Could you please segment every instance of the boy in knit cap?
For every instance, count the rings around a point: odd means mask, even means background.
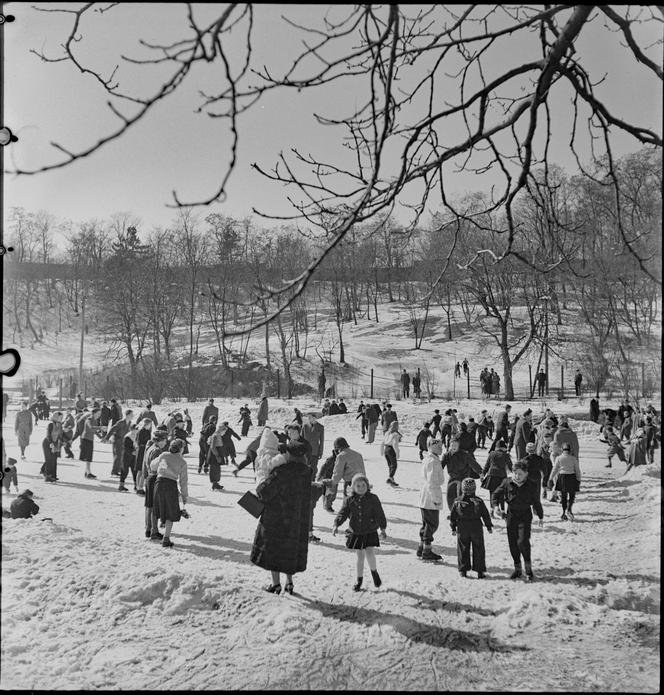
[[[487,528],[488,533],[492,533],[493,526],[489,513],[483,500],[476,496],[476,484],[474,478],[465,478],[461,484],[461,496],[455,501],[450,514],[450,522],[453,535],[457,535],[457,553],[459,574],[463,577],[467,577],[467,572],[471,569],[477,572],[478,579],[484,578],[486,573],[485,550],[482,525],[482,521]],[[472,568],[471,565],[471,547],[472,549]]]

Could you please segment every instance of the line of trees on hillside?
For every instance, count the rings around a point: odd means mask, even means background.
[[[344,364],[347,326],[365,321],[381,322],[379,307],[384,302],[402,302],[409,312],[415,351],[425,344],[431,309],[439,306],[447,320],[445,338],[454,339],[453,310],[460,308],[465,323],[483,331],[500,349],[506,398],[513,398],[512,372],[522,358],[547,344],[554,353],[561,347],[557,328],[569,322],[579,326],[576,355],[589,385],[599,390],[612,373],[629,370],[643,350],[659,353],[660,288],[650,277],[661,278],[661,152],[649,147],[619,160],[612,169],[620,181],[621,196],[603,180],[589,175],[571,176],[552,166],[532,177],[512,210],[509,226],[502,213],[492,212],[490,197],[474,193],[452,202],[414,229],[406,228],[388,213],[356,226],[336,246],[304,289],[285,298],[280,293],[286,282],[300,275],[330,239],[324,235],[286,226],[276,230],[262,228],[252,219],[237,220],[214,212],[203,217],[181,208],[170,226],[148,230],[131,212],[77,224],[57,220],[45,211],[12,210],[5,245],[14,247],[6,263],[69,263],[68,278],[9,275],[3,293],[4,331],[15,344],[26,339],[40,343],[48,329],[58,333],[74,326],[85,296],[90,327],[107,337],[113,358],[127,361],[133,378],[145,380],[156,394],[175,364],[193,371],[202,335],[213,334],[220,365],[227,368],[257,358],[282,368],[291,393],[291,368],[296,360],[337,357]],[[264,355],[248,354],[249,331],[264,334]],[[517,231],[512,244],[515,253],[496,263],[508,229]],[[46,325],[45,315],[57,315],[57,326]],[[67,239],[66,247],[56,250],[57,237]],[[277,355],[271,353],[270,336],[276,337]]]

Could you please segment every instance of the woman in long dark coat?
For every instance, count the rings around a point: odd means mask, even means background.
[[[311,469],[302,461],[290,461],[274,468],[265,480],[258,485],[256,492],[265,505],[256,532],[250,556],[251,562],[271,572],[272,583],[266,590],[272,593],[279,594],[281,590],[280,573],[286,573],[285,591],[293,594],[292,574],[306,570],[309,539],[311,496]]]

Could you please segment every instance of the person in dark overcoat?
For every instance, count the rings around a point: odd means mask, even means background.
[[[306,570],[309,541],[311,498],[311,468],[302,460],[292,460],[277,466],[258,486],[255,492],[265,505],[255,535],[250,556],[251,562],[271,572],[271,585],[265,589],[271,593],[279,594],[281,590],[280,573],[286,573],[285,591],[293,594],[293,574]]]
[[[534,439],[532,428],[532,409],[527,409],[519,419],[514,430],[514,439],[513,443],[515,451],[516,460],[522,460],[526,455],[526,445]]]

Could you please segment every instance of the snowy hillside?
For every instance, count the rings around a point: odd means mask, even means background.
[[[222,467],[223,493],[212,492],[207,476],[197,474],[197,443],[189,454],[190,518],[174,525],[174,548],[167,549],[144,538],[143,497],[117,491],[117,477],[112,479],[110,445],[96,443],[93,469],[99,479],[86,481],[79,460],[60,460],[59,483],[47,486],[40,477],[42,422],[32,439],[26,462],[18,462],[20,488],[31,487],[41,510],[36,520],[2,520],[2,656],[0,686],[4,689],[250,689],[602,691],[655,692],[659,691],[661,462],[629,471],[615,459],[613,469],[606,469],[605,446],[597,440],[597,425],[573,417],[584,416],[588,407],[570,402],[530,403],[537,415],[545,405],[572,415],[571,426],[579,433],[583,479],[575,507],[576,522],[560,521],[560,505],[544,501],[544,527],[532,529],[534,584],[508,579],[512,566],[502,520],[491,537],[486,533],[488,579],[460,578],[456,565],[456,547],[443,511],[433,548],[445,558],[441,565],[425,564],[415,558],[419,526],[420,465],[414,443],[417,430],[432,411],[430,404],[396,403],[404,437],[395,490],[386,484],[386,465],[378,445],[363,442],[354,413],[324,418],[326,456],[335,436],[343,435],[365,458],[369,477],[387,513],[387,537],[376,554],[383,585],[376,590],[365,577],[365,591],[354,593],[355,555],[344,546],[343,534],[331,536],[332,516],[318,504],[313,525],[322,543],[310,544],[307,571],[294,576],[295,594],[276,596],[262,590],[269,582],[269,574],[248,562],[256,521],[237,505],[238,496],[255,485],[251,465],[234,478]],[[290,420],[295,406],[306,412],[318,406],[305,398],[288,402],[270,400],[269,424],[275,428]],[[235,423],[242,400],[220,402],[220,418]],[[3,429],[8,455],[17,455],[11,409]],[[458,403],[459,415],[476,415],[483,406],[480,401]],[[196,433],[200,424],[202,404],[190,404]],[[486,451],[479,450],[478,461],[484,465]],[[14,496],[3,494],[4,507]],[[243,452],[249,438],[236,447]]]

